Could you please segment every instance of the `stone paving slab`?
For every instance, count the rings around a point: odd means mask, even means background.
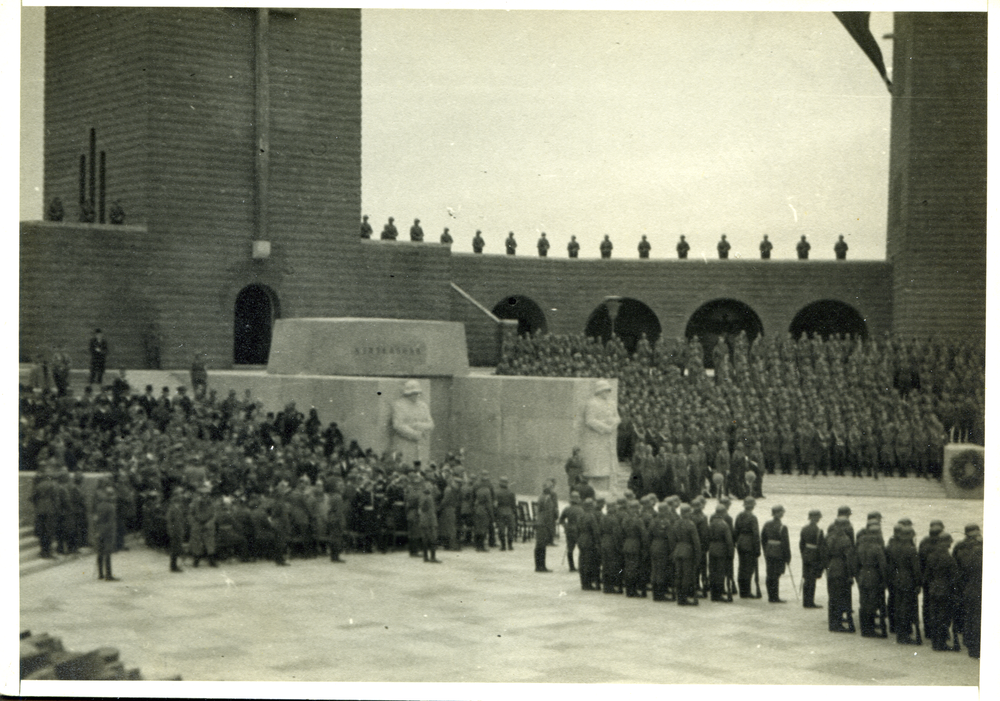
[[[933,653],[928,644],[918,648],[827,632],[825,610],[805,610],[796,604],[788,572],[782,578],[781,591],[790,604],[772,605],[753,599],[723,605],[703,600],[697,608],[580,590],[578,577],[560,564],[562,544],[547,550],[552,575],[533,573],[532,544],[519,544],[513,552],[438,552],[444,564],[428,565],[404,552],[346,556],[347,564],[335,566],[325,559],[293,560],[291,567],[233,563],[170,574],[166,555],[140,547],[113,556],[116,583],[96,580],[96,564],[90,557],[20,578],[20,628],[61,637],[68,649],[118,648],[128,665],[140,668],[144,679],[166,679],[180,674],[185,681],[439,682],[485,683],[862,685],[867,686],[976,686],[979,682],[980,664],[963,653]],[[959,536],[966,522],[982,522],[983,502],[936,500],[932,503],[782,495],[793,543],[810,507],[821,508],[827,526],[841,502],[852,505],[856,526],[870,509],[879,508],[887,526],[907,514],[922,535],[931,519],[942,518],[948,531]],[[758,519],[767,520],[771,499],[758,504]],[[825,582],[819,581],[817,603],[826,604]],[[797,555],[792,565],[797,583],[800,570]],[[443,698],[420,692],[422,698]]]

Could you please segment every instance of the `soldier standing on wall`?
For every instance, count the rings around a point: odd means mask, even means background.
[[[371,226],[368,221],[369,217],[368,215],[363,215],[363,220],[360,227],[360,234],[361,238],[366,239],[371,239],[373,231]]]
[[[759,248],[760,248],[760,255],[762,260],[766,260],[770,259],[771,255],[771,251],[773,248],[773,244],[768,240],[768,236],[765,234]]]
[[[647,236],[642,234],[642,239],[638,245],[639,259],[648,259],[651,248],[651,246],[647,240]]]
[[[571,235],[571,240],[568,245],[568,252],[569,258],[578,258],[580,246],[576,239],[575,235]]]
[[[481,235],[481,230],[477,230],[472,242],[473,252],[476,254],[482,254],[485,242]]]

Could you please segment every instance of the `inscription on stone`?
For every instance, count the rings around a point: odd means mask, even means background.
[[[414,356],[424,356],[426,353],[426,347],[423,343],[416,345],[372,345],[354,346],[353,351],[355,355],[365,356],[366,355],[391,355]]]

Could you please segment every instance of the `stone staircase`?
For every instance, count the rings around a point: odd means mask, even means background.
[[[894,477],[874,479],[869,477],[856,478],[849,476],[818,476],[776,475],[764,475],[763,486],[763,493],[769,496],[773,494],[830,495],[857,497],[904,498],[927,499],[942,499],[947,497],[944,485],[935,479],[926,479],[912,476],[904,478]]]
[[[53,567],[64,563],[76,561],[83,557],[89,557],[91,549],[86,546],[82,548],[80,553],[72,555],[60,555],[55,552],[55,543],[53,542],[51,558],[41,558],[39,540],[34,533],[34,527],[30,525],[19,525],[19,573],[21,577]]]

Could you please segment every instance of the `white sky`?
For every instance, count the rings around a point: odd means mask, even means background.
[[[831,12],[750,13],[367,10],[363,13],[363,206],[377,235],[388,216],[394,216],[403,238],[414,217],[419,217],[427,239],[436,240],[444,226],[450,227],[457,251],[470,251],[474,230],[483,229],[487,253],[502,253],[507,231],[514,230],[521,255],[534,255],[539,232],[545,231],[553,246],[550,255],[564,256],[571,233],[582,243],[581,257],[599,257],[598,242],[609,233],[617,256],[633,258],[642,233],[652,242],[652,257],[672,257],[679,234],[687,235],[693,257],[712,256],[723,232],[734,247],[730,255],[756,257],[762,233],[775,243],[774,258],[795,258],[794,244],[805,233],[813,245],[812,258],[831,258],[838,233],[846,236],[853,258],[884,259],[891,97],[874,67]],[[891,13],[874,13],[871,25],[888,65],[892,60]]]
[[[444,226],[450,227],[457,251],[470,251],[473,231],[483,229],[487,253],[501,253],[506,232],[514,230],[522,255],[533,255],[539,231],[546,231],[555,255],[562,256],[571,233],[582,243],[581,257],[598,257],[598,242],[608,233],[616,246],[615,257],[634,257],[641,233],[649,236],[653,257],[673,257],[677,236],[686,234],[694,256],[714,256],[719,235],[726,232],[734,256],[755,256],[763,232],[775,243],[774,257],[794,257],[794,244],[802,233],[810,237],[813,258],[831,258],[837,234],[845,234],[853,258],[884,259],[885,244],[890,98],[876,71],[832,13],[435,10],[363,10],[362,205],[377,233],[388,216],[394,216],[404,238],[414,217],[421,218],[427,240],[436,240]],[[22,219],[41,218],[42,8],[22,9]],[[873,13],[872,29],[891,65],[891,13]]]

